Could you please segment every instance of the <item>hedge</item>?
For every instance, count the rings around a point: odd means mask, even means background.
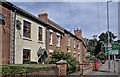
[[[16,73],[27,72],[38,71],[47,69],[51,69],[51,66],[47,66],[33,65],[1,65],[0,68],[2,68],[2,72],[0,72],[0,74],[9,74]]]

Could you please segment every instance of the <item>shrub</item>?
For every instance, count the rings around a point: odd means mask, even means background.
[[[33,65],[2,65],[2,72],[0,74],[9,74],[16,73],[27,72],[34,71],[38,71],[46,69],[51,69],[51,67],[49,66],[45,66],[35,65],[37,66]]]
[[[89,55],[86,57],[87,61],[90,61],[97,58],[93,55]]]
[[[77,62],[76,63],[76,59],[72,56],[71,55],[70,53],[67,53],[60,51],[57,50],[52,53],[50,58],[43,63],[50,64],[57,64],[55,63],[61,60],[63,60],[67,62],[67,73],[69,74],[75,71]]]
[[[100,53],[96,55],[97,58],[101,60],[106,60],[106,56],[104,52],[98,52]]]

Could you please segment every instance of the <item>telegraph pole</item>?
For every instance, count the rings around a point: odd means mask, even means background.
[[[113,2],[111,1],[107,1],[107,22],[108,34],[108,45],[110,43],[109,36],[109,7],[108,6],[109,2]],[[108,71],[109,73],[111,69],[110,64],[110,55],[108,51]]]

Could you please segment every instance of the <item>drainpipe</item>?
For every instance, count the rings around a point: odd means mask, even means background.
[[[16,10],[14,10],[15,15],[14,16],[14,26],[13,24],[14,28],[14,34],[13,38],[14,36],[14,40],[13,43],[14,41],[13,48],[14,48],[13,53],[13,64],[15,64],[15,30],[16,18]]]
[[[46,52],[47,50],[47,26],[46,29],[46,39],[45,37],[46,41]],[[47,53],[48,55],[48,52]]]

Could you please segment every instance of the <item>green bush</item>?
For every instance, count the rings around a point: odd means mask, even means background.
[[[46,69],[51,69],[51,67],[50,66],[46,66],[34,65],[2,65],[2,72],[0,74],[7,74],[16,73],[27,72],[34,71],[38,71]]]
[[[90,61],[95,59],[97,58],[93,55],[88,55],[86,58],[87,61]]]
[[[106,56],[104,52],[100,52],[95,56],[99,59],[102,60],[106,60],[107,57]]]
[[[50,58],[43,63],[48,64],[57,64],[55,63],[61,60],[63,60],[67,62],[67,73],[69,74],[75,71],[77,62],[76,63],[76,59],[72,56],[71,55],[70,53],[66,53],[61,51],[57,51],[57,50],[52,53]]]

